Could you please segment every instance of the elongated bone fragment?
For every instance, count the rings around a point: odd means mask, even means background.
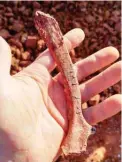
[[[69,53],[66,46],[65,45],[63,40],[63,36],[56,20],[48,14],[46,14],[38,10],[35,14],[35,25],[38,31],[41,36],[45,41],[50,52],[55,60],[64,79],[64,84],[66,92],[67,103],[68,107],[68,113],[69,127],[67,135],[62,144],[62,149],[63,153],[65,156],[76,155],[80,154],[83,151],[85,151],[87,143],[88,136],[89,136],[91,131],[91,127],[85,120],[82,113],[81,104],[81,96],[79,86],[77,79]]]

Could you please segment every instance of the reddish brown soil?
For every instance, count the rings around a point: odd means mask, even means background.
[[[79,27],[83,29],[86,35],[86,38],[82,45],[76,49],[76,54],[72,51],[71,55],[74,62],[79,59],[84,58],[98,50],[110,45],[116,47],[120,51],[121,40],[120,29],[121,25],[120,20],[121,1],[116,1],[82,2],[66,2],[62,1],[58,2],[35,2],[28,1],[24,2],[0,2],[0,35],[5,38],[11,47],[12,53],[12,60],[11,73],[12,75],[18,72],[28,65],[38,56],[39,52],[47,48],[43,40],[39,38],[38,34],[34,26],[33,17],[35,10],[39,9],[52,15],[57,19],[64,34],[65,33],[74,28]],[[120,155],[120,114],[118,114],[113,117],[100,123],[94,128],[94,132],[89,139],[88,142],[87,152],[83,154],[78,158],[75,158],[69,161],[63,160],[60,156],[58,162],[121,162]],[[102,101],[113,94],[120,93],[120,83],[119,83],[109,88],[100,94],[100,100],[99,97],[88,102],[89,106],[96,104],[98,102]],[[98,72],[93,75],[96,75],[100,72]]]

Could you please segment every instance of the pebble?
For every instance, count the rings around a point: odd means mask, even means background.
[[[116,22],[115,29],[118,33],[119,32],[121,28],[121,23],[119,21],[117,24]]]
[[[7,39],[11,37],[11,36],[8,30],[4,29],[0,30],[0,36],[4,38],[5,39]]]
[[[17,32],[19,32],[23,30],[24,28],[24,24],[19,21],[14,21],[13,25],[12,25],[11,29]]]
[[[22,46],[22,44],[18,39],[12,38],[10,40],[9,38],[9,43],[12,43],[10,44],[17,46],[15,47],[21,48]]]
[[[82,104],[82,109],[86,109],[88,106],[86,102]]]
[[[23,67],[24,67],[28,66],[31,62],[32,61],[27,61],[23,60],[25,61],[20,61],[19,65]]]
[[[24,43],[26,42],[28,35],[29,34],[26,33],[22,34],[21,38],[21,42]]]
[[[95,22],[95,18],[93,16],[89,15],[87,16],[86,17],[86,21],[89,23],[94,23]]]
[[[30,52],[28,51],[26,51],[22,53],[22,60],[29,60],[31,56]]]
[[[37,43],[37,48],[38,50],[42,50],[44,48],[46,44],[45,44],[44,40],[40,39]]]
[[[34,3],[33,1],[33,8],[39,9],[41,6],[41,4],[40,3],[35,1]]]
[[[25,43],[26,48],[30,48],[35,49],[37,45],[37,37],[35,36],[28,36]]]
[[[93,106],[99,103],[100,99],[100,95],[98,93],[97,95],[91,98],[88,102],[90,106]]]
[[[121,92],[121,86],[119,84],[115,84],[113,87],[113,88],[115,92],[120,94]]]

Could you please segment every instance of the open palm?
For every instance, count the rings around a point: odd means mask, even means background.
[[[51,56],[48,50],[44,51],[32,64],[19,73],[13,76],[9,76],[10,62],[10,51],[9,47],[5,41],[0,37],[1,47],[0,55],[1,59],[1,63],[0,74],[1,74],[0,85],[1,90],[0,95],[0,162],[8,162],[8,160],[12,160],[16,162],[27,162],[25,161],[34,162],[50,162],[54,160],[58,155],[60,151],[60,147],[62,142],[66,135],[68,128],[67,112],[68,108],[66,104],[66,100],[64,92],[63,79],[60,73],[52,79],[50,73],[55,67],[55,62]],[[81,90],[82,102],[86,102],[93,96],[119,81],[120,79],[120,62],[117,62],[101,73],[97,76],[90,80],[78,86]],[[111,47],[108,47],[103,49],[83,60],[76,63],[76,69],[79,82],[85,77],[110,64],[118,58],[119,54],[115,48]],[[120,111],[120,95],[115,95],[101,103],[95,106],[88,108],[83,111],[84,116],[87,122],[92,125],[109,117],[115,114]],[[74,29],[65,35],[65,42],[69,50],[69,51],[80,44],[84,37],[84,32],[80,29]]]

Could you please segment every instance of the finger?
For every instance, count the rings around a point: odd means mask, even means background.
[[[115,61],[119,56],[119,53],[117,49],[113,47],[107,47],[105,48],[104,48],[95,53],[82,61],[81,61],[77,63],[76,62],[77,68],[78,80],[81,81],[84,77],[88,76],[93,73],[99,70]]]
[[[78,46],[83,40],[85,36],[83,31],[79,28],[75,28],[77,29],[74,29],[70,31],[66,34],[65,33],[64,40],[64,41],[68,49],[68,51],[69,51],[74,48]],[[48,71],[52,71],[55,67],[55,61],[52,57],[48,49],[46,50],[37,57],[37,59],[33,63],[34,65],[36,61],[37,64],[37,62],[45,66],[48,70]]]
[[[2,76],[0,80],[3,78],[5,77],[3,76],[9,75],[10,71],[11,61],[11,51],[9,46],[7,42],[1,37],[0,38],[0,75]]]
[[[80,81],[84,78],[95,72],[108,65],[115,61],[119,56],[119,53],[117,49],[113,47],[108,47],[104,48],[100,50],[92,55],[88,57],[83,60],[80,61],[75,64],[76,66],[77,76],[79,81]],[[63,85],[63,79],[61,75],[62,74],[58,74],[56,77],[56,79],[60,81]]]
[[[120,81],[121,77],[121,65],[122,61],[120,61],[116,63],[111,66],[104,71],[102,72],[98,75],[86,82],[82,84],[81,83],[80,90],[81,90],[82,102],[86,102],[87,101],[92,97],[101,92],[107,88],[113,85],[119,81]]]
[[[118,113],[119,112],[120,112],[122,104],[121,99],[122,101],[122,96],[119,94],[115,94],[117,95],[112,96],[99,104],[91,107],[83,111],[84,116],[86,120],[89,124],[94,125],[101,121],[102,121]]]

